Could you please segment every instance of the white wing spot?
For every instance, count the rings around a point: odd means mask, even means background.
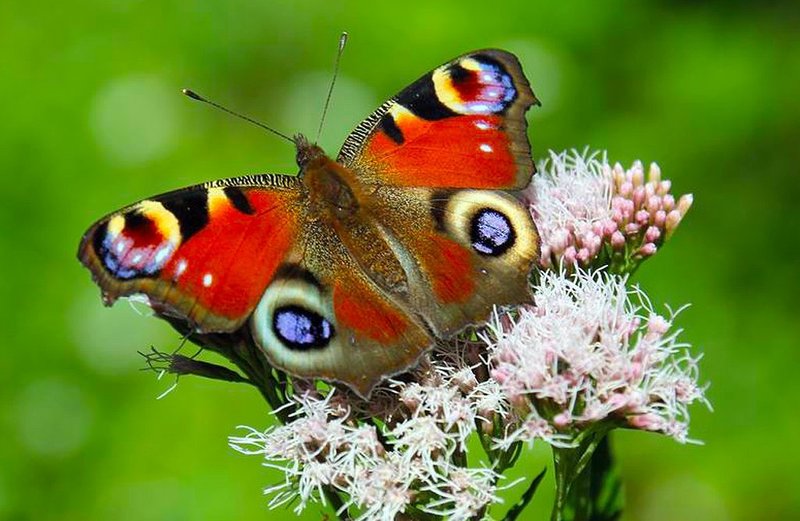
[[[479,120],[475,122],[475,126],[479,129],[482,130],[486,130],[491,128],[491,126],[488,122],[480,120]]]
[[[484,152],[489,153],[493,151],[492,147],[489,145],[484,143],[479,146],[479,149]]]
[[[175,276],[177,277],[183,274],[187,267],[188,263],[186,259],[181,259],[177,264],[175,271]]]
[[[157,252],[154,258],[155,264],[160,267],[164,264],[171,252],[169,246],[162,246]]]
[[[213,277],[211,273],[206,273],[203,277],[202,281],[204,287],[208,287],[212,284],[213,280]]]

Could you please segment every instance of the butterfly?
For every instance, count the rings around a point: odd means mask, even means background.
[[[539,254],[539,238],[529,212],[514,193],[528,185],[535,170],[527,133],[526,110],[538,103],[515,55],[491,49],[467,53],[429,72],[383,104],[356,127],[346,139],[335,161],[300,134],[294,138],[299,174],[255,174],[212,181],[149,198],[108,215],[91,226],[80,241],[78,257],[100,287],[106,306],[121,297],[145,298],[157,315],[202,339],[237,335],[253,342],[271,365],[294,376],[342,382],[364,397],[384,378],[409,369],[430,346],[488,318],[493,307],[530,301],[529,274]]]

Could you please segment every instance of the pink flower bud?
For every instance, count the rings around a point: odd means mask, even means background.
[[[634,235],[638,233],[640,229],[639,225],[635,223],[630,223],[625,226],[625,233],[629,235]]]
[[[667,212],[663,210],[658,210],[655,215],[654,217],[653,224],[659,228],[663,228],[665,224]]]
[[[628,397],[623,393],[615,392],[617,393],[612,394],[610,398],[606,401],[604,405],[612,412],[622,408],[626,406],[628,402]]]
[[[653,214],[661,208],[662,204],[662,198],[656,195],[652,195],[654,196],[649,197],[647,201],[647,211],[651,214]]]
[[[552,421],[555,426],[560,429],[567,427],[571,423],[572,419],[571,414],[567,411],[563,411],[565,412],[560,413],[553,417]]]
[[[567,246],[570,242],[570,235],[568,231],[563,228],[559,228],[552,234],[549,243],[553,250],[557,254],[563,251]]]
[[[621,178],[625,178],[626,174],[625,170],[622,165],[618,162],[614,164],[612,171],[614,175]]]
[[[663,316],[654,313],[650,315],[648,320],[647,327],[648,333],[656,335],[661,336],[667,332],[671,325]]]
[[[646,229],[645,235],[645,241],[653,243],[660,238],[661,232],[659,228],[655,226],[651,226]]]
[[[641,207],[644,201],[646,196],[646,192],[643,186],[637,186],[634,190],[632,199],[635,206],[637,207]]]
[[[693,194],[686,194],[681,196],[678,202],[678,210],[683,216],[687,213],[693,202]]]
[[[602,228],[602,232],[601,236],[610,237],[613,233],[617,231],[618,227],[616,222],[612,219],[608,219],[604,221]]]
[[[638,210],[635,215],[636,221],[640,226],[644,226],[648,224],[650,217],[650,213],[646,210]]]
[[[574,265],[576,262],[577,252],[575,246],[570,246],[565,249],[563,256],[563,261],[568,265]]]
[[[630,181],[626,181],[621,184],[619,191],[620,195],[624,196],[625,197],[629,197],[633,192],[633,185]]]
[[[655,183],[659,183],[661,180],[661,171],[659,166],[654,161],[650,165],[648,173],[648,181]]]
[[[619,231],[615,231],[611,237],[611,243],[612,247],[616,250],[622,250],[625,245],[625,236]]]
[[[632,427],[645,430],[654,431],[662,430],[663,425],[663,421],[658,415],[647,413],[649,414],[641,414],[628,417],[628,422]]]
[[[656,253],[657,249],[656,245],[652,242],[648,242],[641,247],[637,252],[640,256],[646,257],[654,255]]]
[[[665,229],[668,238],[672,234],[680,222],[682,217],[682,215],[679,210],[672,210],[667,214],[665,222]]]
[[[642,162],[636,159],[631,167],[632,179],[634,186],[638,187],[644,185],[644,172]]]
[[[663,196],[662,201],[662,205],[663,209],[667,211],[667,212],[672,210],[674,208],[675,204],[675,200],[673,195],[671,194],[667,194]]]

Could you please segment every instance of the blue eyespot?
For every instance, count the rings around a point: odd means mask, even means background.
[[[484,208],[477,211],[471,222],[470,231],[470,238],[474,249],[481,254],[493,256],[499,256],[508,250],[515,242],[515,233],[510,221],[507,216],[496,210],[488,208]]]
[[[305,308],[295,305],[281,306],[274,312],[273,321],[273,331],[281,342],[290,349],[297,350],[318,349],[326,347],[334,335],[334,327],[330,322],[320,315]]]

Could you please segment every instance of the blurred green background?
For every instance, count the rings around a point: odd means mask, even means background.
[[[705,446],[682,446],[656,435],[626,431],[615,440],[629,494],[626,519],[667,520],[800,519],[799,385],[797,204],[800,199],[800,47],[798,10],[777,2],[544,2],[540,1],[324,2],[98,0],[51,3],[7,0],[0,5],[0,162],[5,196],[0,207],[0,309],[5,337],[0,367],[0,520],[116,520],[276,519],[292,515],[288,511],[268,512],[260,490],[276,480],[256,459],[236,455],[225,442],[239,424],[263,427],[270,421],[258,394],[242,386],[187,378],[165,399],[155,400],[172,382],[140,371],[144,361],[135,352],[153,344],[167,351],[177,345],[177,335],[159,321],[142,317],[123,302],[112,309],[102,308],[97,289],[74,257],[79,238],[91,222],[107,212],[144,197],[201,181],[252,172],[295,171],[292,148],[268,134],[181,97],[178,90],[186,85],[289,133],[316,129],[340,30],[351,35],[322,143],[333,154],[351,128],[382,101],[427,70],[463,52],[494,45],[517,53],[543,106],[529,113],[531,139],[539,159],[547,150],[589,146],[608,150],[611,161],[657,161],[677,193],[694,192],[696,204],[667,248],[643,266],[636,276],[657,304],[694,303],[679,319],[687,339],[706,355],[701,366],[715,412],[695,407],[691,432]],[[550,476],[525,519],[544,519],[552,497]],[[542,446],[521,467],[533,474],[548,460]],[[303,519],[320,519],[323,511],[312,507]],[[521,488],[505,494],[514,501]]]

